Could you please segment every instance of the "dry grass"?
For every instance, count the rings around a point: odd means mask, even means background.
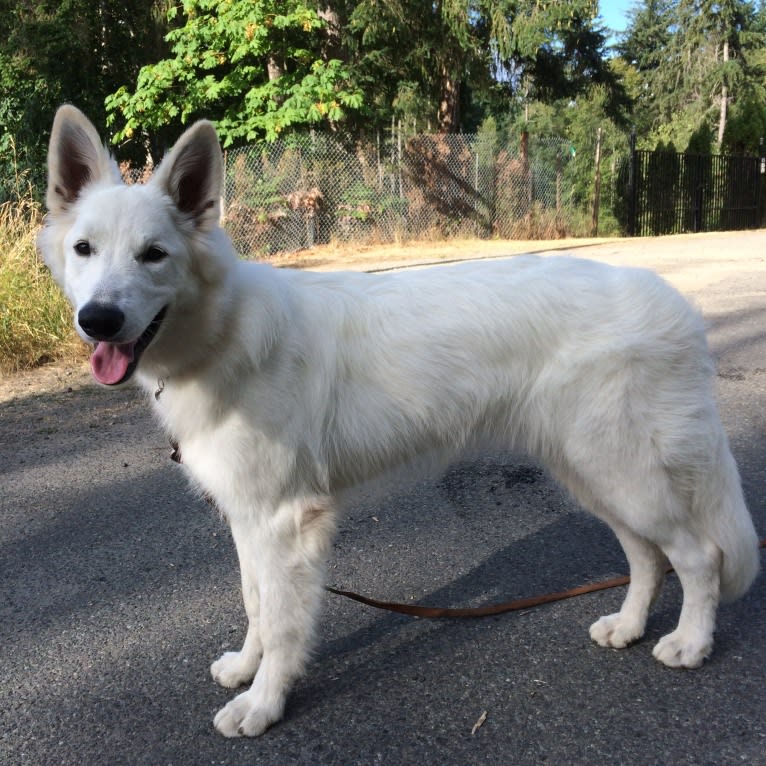
[[[51,277],[36,251],[35,238],[42,219],[40,207],[30,198],[0,204],[0,371],[11,372],[31,368],[50,361],[75,359],[83,355],[83,347],[72,330],[71,308]]]

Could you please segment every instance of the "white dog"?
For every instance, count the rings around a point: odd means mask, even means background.
[[[525,257],[384,275],[306,273],[240,261],[218,223],[223,171],[217,136],[210,122],[199,122],[186,131],[146,186],[125,186],[92,125],[75,107],[63,106],[54,119],[49,156],[48,221],[38,241],[45,260],[73,304],[77,331],[93,346],[92,371],[99,383],[117,386],[135,374],[145,388],[164,427],[179,442],[184,465],[197,487],[214,499],[231,526],[241,566],[242,588],[249,625],[244,646],[212,663],[212,676],[225,687],[253,684],[216,714],[215,727],[226,736],[259,735],[282,716],[287,694],[307,659],[322,593],[324,561],[334,532],[334,497],[338,491],[425,454],[447,454],[476,445],[514,446],[531,452],[588,509],[614,529],[628,557],[632,579],[621,611],[595,621],[589,635],[602,646],[622,648],[641,637],[668,559],[680,577],[684,596],[678,627],[655,646],[654,657],[669,666],[698,667],[711,651],[718,598],[737,598],[751,585],[759,566],[756,536],[712,393],[713,368],[701,320],[681,296],[653,273],[562,257]]]

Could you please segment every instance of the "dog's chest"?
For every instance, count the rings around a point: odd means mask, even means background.
[[[217,505],[222,505],[225,499],[225,488],[232,479],[232,467],[236,462],[235,457],[242,452],[241,438],[235,425],[215,416],[199,397],[191,397],[164,386],[155,393],[154,410],[168,433],[170,441],[174,449],[172,459],[183,466],[195,485],[207,496],[215,500]]]
[[[173,459],[181,465],[197,489],[220,511],[229,516],[237,511],[244,498],[250,496],[247,485],[252,481],[247,475],[247,469],[241,457],[243,450],[240,441],[231,435],[214,431],[205,434],[195,435],[188,435],[182,440],[177,441],[171,437],[174,449]]]
[[[266,437],[260,428],[240,411],[232,410],[224,416],[211,417],[209,412],[189,401],[183,403],[176,397],[162,395],[157,403],[156,409],[168,432],[174,448],[173,459],[180,463],[196,487],[228,517],[245,513],[264,505],[272,505],[282,493],[282,489],[289,480],[287,476],[294,461],[279,440]]]

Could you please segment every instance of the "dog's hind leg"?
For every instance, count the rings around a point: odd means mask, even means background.
[[[273,516],[259,520],[248,529],[236,532],[250,535],[246,544],[237,546],[241,556],[249,556],[246,567],[252,567],[257,581],[259,601],[258,614],[249,629],[257,632],[251,640],[250,630],[244,648],[251,652],[263,649],[251,688],[234,699],[215,715],[214,724],[217,730],[226,736],[258,736],[282,717],[287,695],[293,682],[302,672],[311,647],[318,609],[321,602],[325,559],[334,531],[334,515],[326,500],[314,498],[284,503]],[[244,658],[250,662],[248,670],[252,669],[253,652]]]
[[[683,603],[677,628],[658,642],[653,651],[654,657],[667,666],[692,668],[699,667],[712,651],[716,612],[719,600],[722,556],[720,550],[714,543],[684,529],[676,529],[670,541],[663,548],[678,576],[683,589]]]
[[[601,445],[591,445],[587,453],[579,452],[580,441],[575,439],[575,448],[569,450],[570,459],[563,459],[559,453],[557,461],[548,462],[548,468],[582,505],[609,526],[620,541],[629,565],[630,581],[625,598],[618,612],[600,617],[590,627],[590,637],[603,647],[623,648],[643,637],[650,609],[659,594],[667,562],[663,551],[642,522],[647,513],[653,513],[658,504],[673,504],[673,497],[669,488],[663,492],[656,489],[658,479],[665,485],[665,473],[659,468],[659,474],[637,475],[632,466],[638,461],[620,457],[618,449],[605,449],[599,453],[594,451]]]
[[[628,560],[631,579],[625,599],[618,613],[603,616],[590,626],[590,637],[603,647],[624,648],[643,636],[650,607],[658,596],[664,576],[665,557],[658,546],[622,525],[613,523],[611,527],[620,541]]]
[[[590,636],[601,645],[620,647],[638,639],[643,633],[650,605],[659,592],[666,558],[676,571],[683,589],[683,604],[677,629],[659,641],[653,655],[664,664],[675,667],[699,667],[712,650],[714,626],[720,591],[721,551],[702,530],[696,532],[689,493],[677,487],[678,483],[665,468],[658,466],[641,474],[633,474],[626,468],[615,470],[612,478],[592,476],[589,484],[591,499],[600,498],[594,503],[582,503],[592,509],[613,528],[623,546],[630,565],[631,583],[620,613],[602,618],[591,626]]]
[[[712,650],[716,611],[719,600],[740,597],[748,588],[757,574],[759,566],[758,540],[743,498],[738,472],[716,414],[712,413],[708,419],[711,446],[703,458],[695,460],[689,471],[693,488],[680,523],[664,532],[664,538],[657,540],[677,572],[683,591],[683,603],[677,628],[658,642],[654,649],[654,657],[670,667],[699,667]]]
[[[242,592],[248,623],[246,638],[240,651],[226,652],[211,665],[211,675],[216,682],[225,688],[235,688],[253,679],[255,675],[263,653],[260,629],[260,599],[255,562],[257,558],[256,541],[248,526],[234,523],[231,528],[238,555],[240,565]]]

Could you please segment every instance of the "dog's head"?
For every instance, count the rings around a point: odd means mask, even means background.
[[[61,285],[74,307],[75,325],[82,338],[94,345],[92,368],[95,378],[106,385],[116,385],[130,379],[145,352],[148,358],[156,344],[179,341],[168,328],[175,323],[178,336],[178,317],[198,303],[202,286],[219,280],[222,266],[215,260],[226,258],[230,249],[218,226],[223,168],[216,132],[210,122],[200,121],[187,130],[146,185],[124,185],[116,166],[92,125],[78,109],[68,105],[60,107],[54,121],[49,148],[47,203],[49,213],[37,244],[56,281]]]

